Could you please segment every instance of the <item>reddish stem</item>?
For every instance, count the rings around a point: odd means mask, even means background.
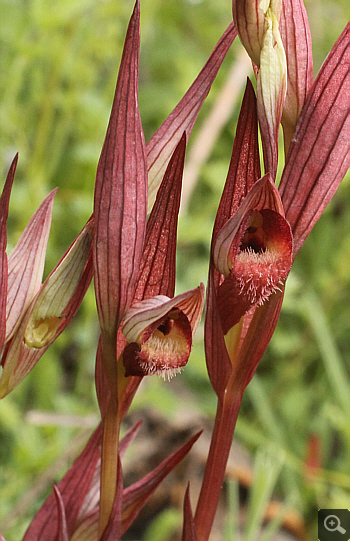
[[[229,384],[224,393],[223,400],[219,399],[212,438],[205,471],[196,511],[195,518],[195,524],[198,541],[207,541],[211,531],[217,508],[224,479],[227,462],[232,442],[235,427],[242,399],[242,392],[235,390]]]

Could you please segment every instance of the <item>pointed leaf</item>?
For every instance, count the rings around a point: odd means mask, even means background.
[[[120,537],[120,517],[117,519],[118,510],[118,506],[121,505],[122,497],[122,492],[117,490],[109,523],[100,538],[98,534],[99,528],[99,507],[95,507],[92,511],[85,516],[83,520],[79,523],[70,540],[71,541],[117,541]],[[122,481],[121,469],[118,472],[118,480]]]
[[[146,223],[147,197],[147,180],[144,136],[143,134],[137,99],[140,31],[139,26],[139,2],[137,1],[127,32],[110,120],[97,171],[95,192],[94,211],[96,223],[96,234],[94,246],[95,285],[97,305],[101,328],[108,335],[115,337],[120,323],[133,297],[142,253]]]
[[[297,254],[312,228],[319,218],[330,201],[350,164],[350,123],[349,108],[350,80],[348,71],[350,60],[350,22],[335,44],[322,67],[305,103],[290,148],[279,188],[285,211],[293,232],[295,243],[294,254]]]
[[[69,541],[68,531],[64,503],[62,497],[58,488],[54,484],[53,488],[54,494],[56,500],[58,516],[58,529],[56,537],[57,541]]]
[[[279,27],[287,61],[287,87],[286,98],[283,111],[282,120],[285,142],[285,154],[286,154],[299,117],[310,88],[313,82],[313,65],[311,36],[306,9],[302,0],[284,0],[282,4],[282,8]]]
[[[247,84],[240,111],[228,174],[216,217],[213,233],[213,240],[227,220],[236,212],[242,201],[257,180],[261,177],[258,137],[257,105],[253,87],[251,81],[247,78]]]
[[[190,500],[190,487],[188,483],[185,495],[184,504],[184,510],[183,514],[184,518],[182,538],[182,541],[199,541],[196,534],[195,525],[192,512]]]
[[[100,464],[102,433],[101,423],[88,442],[86,446],[71,468],[58,485],[67,514],[68,524],[68,530],[73,539],[77,541],[83,540],[90,541],[97,537],[98,527],[98,511],[96,507],[99,498],[100,478]],[[52,521],[57,519],[55,499],[52,493],[37,514],[28,529],[23,541],[38,541],[38,539],[45,539],[45,541],[56,541]],[[127,448],[137,435],[142,421],[138,421],[128,430],[120,441],[120,450],[122,457]]]
[[[196,434],[176,451],[167,458],[157,467],[142,479],[124,490],[123,495],[122,528],[122,534],[128,529],[140,511],[144,506],[151,495],[162,481],[187,454],[202,432],[202,430]]]
[[[119,454],[121,459],[123,458],[127,449],[136,437],[139,431],[142,424],[142,420],[139,420],[131,426],[125,434],[121,439],[119,443]]]
[[[188,140],[200,109],[208,93],[220,67],[237,33],[233,23],[231,23],[217,44],[212,54],[194,82],[189,89],[183,98],[149,141],[146,148],[147,152],[148,174],[148,211],[150,212],[154,202],[158,188],[160,184],[170,158],[174,150],[185,131]]]
[[[73,465],[63,478],[58,484],[58,486],[66,512],[66,516],[69,536],[72,534],[76,520],[85,497],[90,487],[101,452],[100,448],[102,440],[102,425],[100,424],[90,438],[86,446],[80,455],[75,461]],[[56,533],[52,525],[54,520],[57,520],[57,507],[54,494],[51,494],[36,515],[26,532],[23,541],[36,541],[43,539],[46,541],[56,541]]]
[[[86,491],[84,499],[81,505],[77,516],[75,521],[74,528],[74,533],[79,525],[85,522],[86,518],[90,516],[91,512],[98,506],[100,499],[100,483],[101,463],[99,458],[95,464],[95,470],[91,480],[90,485],[87,491]]]
[[[41,287],[44,268],[47,244],[50,230],[53,200],[55,194],[57,190],[53,190],[43,202],[30,220],[28,224],[10,255],[8,263],[8,297],[7,308],[6,339],[9,340],[18,326],[21,317]]]
[[[96,465],[95,472],[90,484],[89,491],[87,492],[77,518],[77,523],[84,520],[97,505],[98,505],[100,493],[100,461],[96,461]],[[120,457],[122,459],[127,449],[137,435],[143,421],[140,420],[130,427],[130,428],[121,439],[119,443],[119,449]]]
[[[18,159],[18,154],[17,154],[11,164],[0,200],[0,351],[2,351],[5,339],[6,329],[6,309],[8,285],[8,264],[6,251],[7,243],[7,229],[6,225],[7,221],[10,196]]]
[[[142,257],[139,276],[133,302],[144,299],[150,298],[156,295],[165,295],[171,298],[174,294],[175,284],[176,248],[177,236],[177,220],[180,203],[182,178],[186,145],[186,136],[184,132],[170,160],[161,185],[158,191],[156,200],[147,224],[144,253]]]

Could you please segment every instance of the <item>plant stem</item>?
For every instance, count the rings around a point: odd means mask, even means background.
[[[211,531],[215,516],[219,500],[225,474],[227,462],[232,442],[233,435],[242,399],[242,393],[236,385],[234,389],[231,381],[226,389],[222,400],[218,399],[218,404],[213,433],[204,476],[195,514],[195,524],[198,541],[207,541]]]
[[[101,536],[108,523],[113,506],[116,491],[117,483],[118,446],[119,442],[120,424],[118,420],[118,409],[115,397],[111,397],[105,419],[103,421],[103,438],[101,460],[100,497],[99,532],[99,537]]]
[[[116,338],[112,336],[103,339],[102,346],[102,357],[103,365],[108,381],[110,389],[110,399],[108,405],[107,411],[103,419],[103,437],[101,459],[100,494],[99,533],[99,538],[107,526],[113,506],[117,484],[118,449],[119,443],[120,424],[118,410],[117,381]]]

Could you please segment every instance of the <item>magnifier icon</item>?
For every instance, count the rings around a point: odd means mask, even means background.
[[[325,518],[324,523],[324,525],[327,530],[331,532],[338,531],[342,534],[346,534],[346,530],[341,526],[340,519],[335,515],[329,515]]]

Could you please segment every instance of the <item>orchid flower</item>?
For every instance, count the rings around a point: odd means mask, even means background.
[[[225,335],[241,318],[249,309],[257,305],[262,305],[277,288],[283,285],[292,265],[292,247],[293,241],[290,227],[283,215],[283,209],[278,192],[269,175],[265,176],[254,184],[237,211],[226,223],[219,233],[213,248],[213,261],[216,269],[226,277],[217,290],[219,311],[222,328]]]
[[[28,528],[23,541],[108,541],[120,539],[160,482],[186,455],[198,437],[199,432],[134,485],[123,487],[122,456],[138,432],[138,423],[121,440],[119,436],[122,421],[144,376],[158,375],[168,380],[186,366],[203,308],[204,284],[175,296],[175,266],[178,218],[186,145],[200,109],[223,60],[237,33],[251,58],[257,79],[257,96],[248,80],[240,113],[231,160],[212,235],[205,320],[205,349],[209,379],[218,398],[218,409],[201,492],[194,517],[191,510],[189,485],[184,500],[183,541],[207,541],[216,511],[241,400],[274,331],[280,313],[286,280],[298,251],[335,192],[349,164],[348,70],[350,49],[350,29],[349,24],[329,54],[316,81],[312,81],[311,39],[303,0],[233,0],[233,20],[190,89],[146,145],[138,105],[140,25],[140,4],[136,1],[127,32],[108,128],[97,169],[94,199],[94,214],[47,280],[41,284],[54,192],[46,198],[28,225],[8,260],[6,254],[6,220],[16,161],[11,166],[0,201],[0,340],[3,370],[0,381],[0,397],[10,392],[24,377],[74,316],[94,272],[96,301],[101,333],[96,356],[96,390],[102,421],[72,467],[54,489]],[[282,123],[286,162],[280,179],[277,175],[279,127]],[[258,136],[258,122],[262,141],[264,171],[261,175]]]
[[[100,535],[105,531],[110,519],[118,488],[118,443],[120,423],[128,408],[142,377],[153,373],[172,376],[187,363],[194,333],[198,325],[203,306],[203,286],[174,297],[176,233],[185,147],[200,108],[208,92],[222,61],[236,34],[232,23],[221,38],[204,68],[181,101],[146,146],[142,129],[137,97],[140,34],[139,23],[139,1],[137,1],[128,27],[109,124],[96,175],[94,210],[96,227],[93,252],[96,300],[101,330],[101,337],[96,360],[96,385],[104,431],[101,474]],[[147,222],[147,211],[151,213]]]
[[[230,167],[214,227],[208,285],[205,331],[205,342],[208,373],[218,399],[218,410],[204,479],[193,523],[189,513],[186,520],[193,524],[199,541],[208,540],[215,513],[243,392],[251,379],[275,329],[281,309],[286,278],[297,253],[338,187],[349,166],[350,129],[348,99],[350,88],[348,69],[350,57],[350,25],[346,27],[331,51],[313,84],[311,78],[312,65],[310,32],[304,6],[300,0],[282,0],[268,4],[256,0],[233,1],[233,15],[242,42],[255,65],[258,79],[256,101],[252,87],[248,84],[239,119]],[[278,143],[278,128],[281,120],[284,128],[286,161],[277,190],[274,184],[276,180]],[[266,174],[261,179],[258,153],[257,120],[260,125]]]
[[[123,355],[123,362],[126,369],[126,376],[131,375],[141,376],[154,373],[169,378],[181,371],[182,367],[186,365],[190,354],[193,336],[198,326],[203,308],[204,292],[204,287],[202,283],[197,289],[179,295],[171,299],[165,296],[159,295],[134,304],[126,314],[123,324],[123,332],[129,344],[125,349]]]
[[[4,397],[13,390],[32,369],[47,349],[70,322],[78,310],[92,277],[91,245],[92,241],[93,220],[90,220],[43,284],[41,283],[44,268],[46,248],[50,229],[54,190],[44,201],[31,219],[7,260],[5,251],[6,242],[1,243],[3,250],[1,256],[3,263],[3,295],[6,291],[6,302],[2,317],[6,316],[1,363],[2,369],[0,380],[0,398]],[[6,217],[11,185],[14,177],[17,161],[17,156],[10,169],[1,201],[2,220]]]

